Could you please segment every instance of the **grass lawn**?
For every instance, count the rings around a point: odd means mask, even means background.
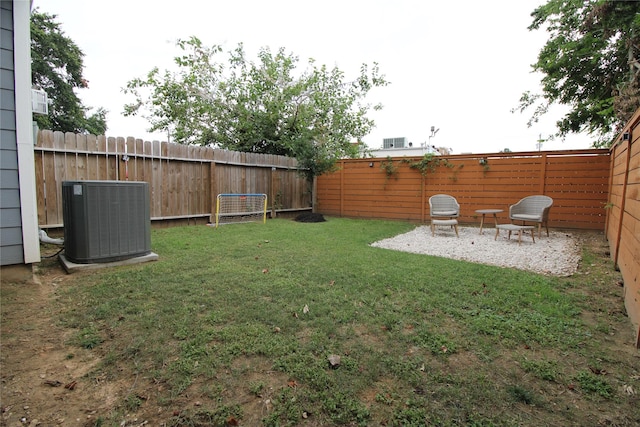
[[[51,312],[55,323],[64,330],[70,359],[90,351],[99,358],[80,380],[87,389],[114,386],[113,404],[91,417],[91,425],[113,426],[130,425],[209,426],[243,425],[482,426],[631,426],[640,424],[640,360],[633,346],[632,328],[623,310],[622,291],[601,236],[599,245],[584,248],[582,267],[570,278],[549,277],[521,271],[370,247],[374,241],[408,231],[415,225],[399,222],[329,218],[323,223],[300,223],[286,219],[220,227],[190,226],[152,230],[152,250],[160,256],[157,262],[73,274],[57,289]]]

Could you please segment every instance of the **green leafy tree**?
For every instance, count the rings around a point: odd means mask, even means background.
[[[150,131],[168,131],[177,143],[209,145],[231,150],[291,156],[297,158],[301,166],[307,169],[308,180],[334,168],[337,159],[358,154],[359,147],[351,143],[354,139],[358,141],[373,128],[374,122],[366,116],[370,109],[380,109],[380,105],[372,105],[361,102],[372,88],[388,84],[375,63],[372,68],[363,63],[358,77],[351,81],[345,80],[344,73],[337,68],[329,69],[325,66],[317,66],[313,59],[309,60],[307,70],[296,72],[299,58],[280,49],[274,54],[267,48],[260,49],[257,62],[248,61],[242,43],[228,53],[228,65],[213,60],[224,51],[220,46],[205,47],[197,37],[186,40],[179,40],[177,45],[185,54],[174,58],[177,70],[160,72],[157,67],[151,70],[145,78],[137,78],[128,82],[124,92],[135,96],[135,102],[125,105],[125,115],[144,114],[151,124]]]
[[[551,35],[539,54],[533,69],[544,74],[542,81],[542,93],[524,92],[516,110],[523,111],[533,107],[533,113],[529,121],[529,126],[549,111],[550,106],[555,103],[567,105],[571,108],[557,123],[558,132],[555,136],[563,137],[570,133],[587,132],[595,138],[593,145],[597,147],[610,145],[613,138],[640,105],[638,52],[640,48],[640,1],[584,0],[550,0],[532,12],[533,21],[528,29],[533,30],[545,29]]]
[[[36,8],[31,15],[31,37],[32,81],[34,86],[45,91],[50,101],[49,115],[34,114],[34,119],[40,128],[58,131],[79,133],[104,134],[107,128],[106,121],[107,110],[99,108],[93,115],[87,116],[90,109],[84,106],[74,90],[88,88],[88,81],[83,78],[83,53],[80,49],[70,38],[66,37],[61,29],[60,24],[55,21],[56,15],[41,13]]]

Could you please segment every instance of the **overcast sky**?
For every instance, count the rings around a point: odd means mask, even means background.
[[[508,148],[513,151],[537,150],[537,140],[555,132],[555,124],[564,109],[557,108],[541,122],[528,129],[526,123],[530,113],[511,113],[523,91],[539,92],[541,75],[532,73],[531,65],[547,39],[546,32],[527,30],[531,12],[546,0],[476,0],[434,1],[326,0],[319,2],[288,0],[187,1],[137,0],[83,1],[73,0],[34,0],[33,7],[56,16],[63,30],[84,52],[85,75],[90,87],[79,92],[86,106],[107,108],[108,136],[130,136],[147,140],[166,140],[166,134],[151,134],[144,119],[122,117],[123,105],[134,100],[121,92],[128,81],[143,76],[156,65],[162,70],[170,67],[176,53],[175,40],[195,35],[207,45],[221,44],[228,51],[241,42],[252,61],[260,47],[269,47],[274,53],[281,47],[299,57],[302,68],[311,57],[319,64],[340,68],[348,78],[357,76],[361,64],[377,62],[390,85],[372,90],[367,101],[384,104],[384,110],[370,114],[377,126],[363,141],[371,148],[381,148],[383,138],[405,137],[416,145],[429,141],[431,125],[440,130],[430,141],[433,145],[448,147],[455,153],[489,153]],[[590,148],[591,140],[585,135],[544,143],[541,149],[550,150]]]

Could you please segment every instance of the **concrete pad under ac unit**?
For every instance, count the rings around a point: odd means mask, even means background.
[[[160,257],[155,253],[152,252],[148,254],[140,256],[117,261],[100,263],[88,263],[84,264],[80,263],[75,263],[67,259],[63,253],[58,256],[61,264],[68,274],[78,271],[91,270],[118,266],[135,264],[152,261],[156,261]]]

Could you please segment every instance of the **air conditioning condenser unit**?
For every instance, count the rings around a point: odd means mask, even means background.
[[[112,262],[151,254],[150,201],[148,183],[144,182],[102,181],[63,181],[62,186],[65,256],[69,261],[82,264]]]

